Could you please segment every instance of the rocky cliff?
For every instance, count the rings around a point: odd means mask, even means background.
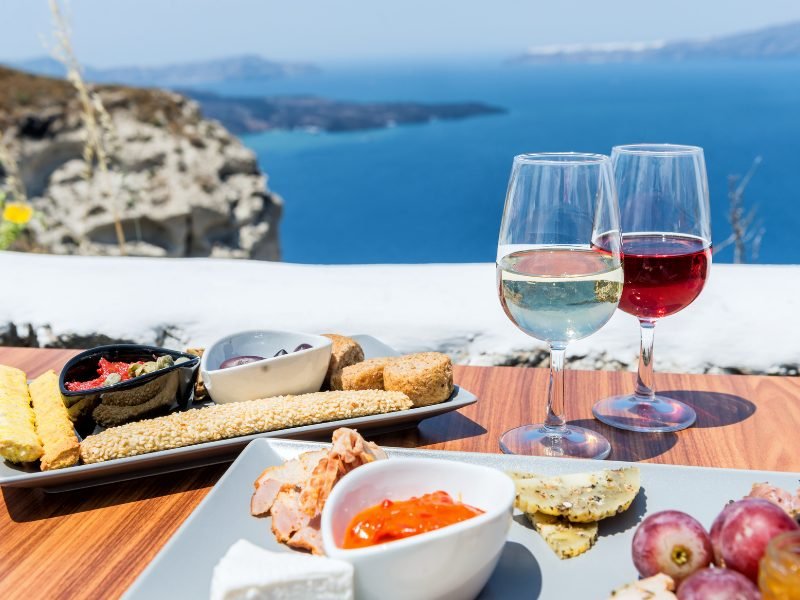
[[[119,215],[125,232],[127,254],[170,257],[209,256],[280,260],[278,228],[283,201],[266,187],[266,176],[260,172],[254,154],[216,122],[203,119],[196,103],[177,94],[166,91],[102,85],[97,90],[114,124],[119,143],[115,158],[119,169],[87,181],[82,157],[85,135],[77,96],[70,82],[30,75],[0,66],[0,126],[17,161],[37,218],[31,222],[29,244],[34,249],[61,254],[119,254],[114,228],[114,209]]]

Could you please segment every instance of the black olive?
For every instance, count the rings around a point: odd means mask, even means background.
[[[293,352],[297,352],[302,350],[306,350],[312,348],[312,346],[311,345],[306,343],[302,343],[295,348]]]
[[[251,355],[247,356],[238,356],[230,358],[221,363],[219,367],[220,369],[224,369],[228,368],[242,365],[262,360],[264,358],[260,356]]]
[[[286,355],[289,353],[284,349],[280,349],[274,356],[275,357]]]

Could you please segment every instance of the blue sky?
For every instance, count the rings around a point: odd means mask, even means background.
[[[800,0],[604,0],[390,0],[73,0],[69,4],[76,48],[80,61],[97,66],[132,64],[160,64],[254,52],[273,59],[312,61],[322,63],[444,58],[503,57],[518,53],[529,46],[546,44],[674,39],[722,34],[800,19]],[[50,19],[46,0],[1,0],[0,21],[4,25],[0,45],[0,59],[20,59],[44,54],[41,38],[49,35]]]

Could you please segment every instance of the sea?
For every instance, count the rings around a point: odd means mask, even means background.
[[[492,262],[495,258],[498,232],[513,155],[529,152],[562,151],[609,153],[614,144],[662,141],[704,147],[711,195],[713,239],[718,246],[729,236],[728,177],[745,173],[759,156],[761,162],[745,192],[745,204],[754,208],[764,234],[757,257],[748,257],[751,263],[800,263],[800,61],[606,64],[523,66],[486,61],[468,63],[339,65],[325,68],[321,73],[270,81],[227,84],[214,90],[229,95],[308,94],[344,100],[442,102],[479,101],[505,108],[505,114],[345,133],[294,131],[245,135],[242,140],[257,153],[261,167],[269,175],[269,187],[286,200],[280,235],[284,261],[303,263],[389,263]],[[733,262],[731,247],[715,252],[715,262]]]

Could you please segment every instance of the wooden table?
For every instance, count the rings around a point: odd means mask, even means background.
[[[226,466],[217,466],[50,496],[40,490],[3,489],[0,510],[0,598],[115,598],[122,594],[224,472]],[[634,380],[630,373],[574,371],[567,374],[569,421],[599,430],[612,441],[612,459],[733,468],[800,471],[800,378],[658,374],[657,388],[692,405],[699,415],[695,427],[677,434],[637,434],[615,430],[591,419],[591,404],[597,398],[630,390]],[[498,438],[507,428],[541,419],[548,372],[540,369],[456,367],[456,382],[481,398],[476,405],[422,422],[418,428],[374,437],[379,444],[454,450],[498,452]],[[0,348],[0,363],[23,368],[32,377],[49,368],[59,369],[75,351]]]

